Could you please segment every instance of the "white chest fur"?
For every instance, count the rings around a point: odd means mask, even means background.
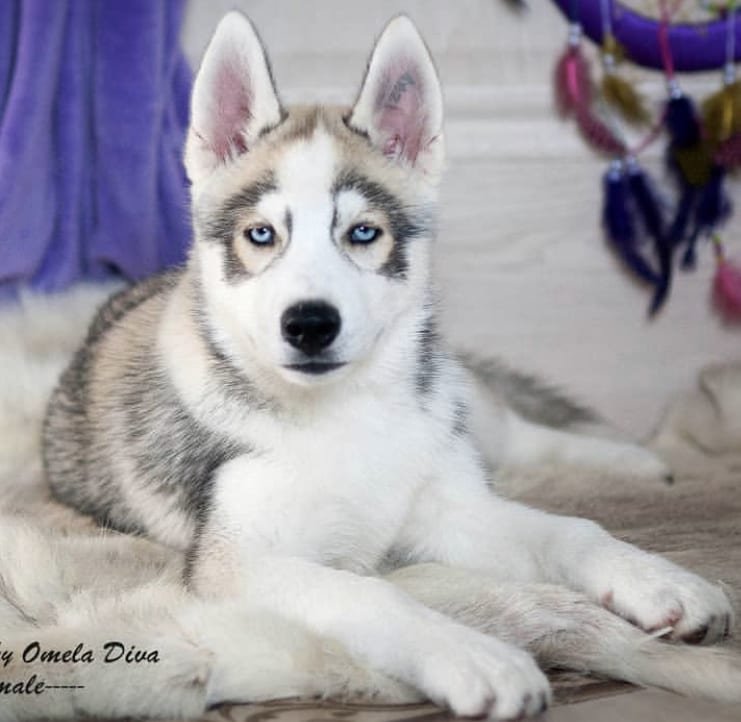
[[[403,399],[364,397],[322,407],[290,423],[264,418],[255,424],[256,452],[229,463],[216,478],[215,510],[229,516],[229,523],[238,527],[239,537],[284,554],[295,555],[333,566],[361,571],[376,567],[396,539],[416,493],[429,471],[440,437],[432,420],[420,410],[414,397]]]

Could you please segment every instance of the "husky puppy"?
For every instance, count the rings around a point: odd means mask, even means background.
[[[730,633],[733,609],[721,589],[665,560],[613,538],[592,521],[551,515],[498,497],[488,480],[471,433],[471,385],[468,373],[439,337],[430,278],[430,255],[443,157],[443,108],[439,82],[429,53],[409,18],[392,19],[377,42],[356,102],[351,109],[318,106],[286,108],[280,103],[262,45],[248,20],[232,12],[219,23],[195,82],[185,160],[191,183],[195,242],[187,265],[117,294],[102,309],[51,399],[44,429],[44,462],[55,497],[115,529],[138,534],[187,552],[187,585],[200,599],[238,599],[245,609],[264,609],[342,647],[356,663],[407,685],[458,714],[503,719],[541,712],[550,699],[549,683],[528,651],[464,623],[471,617],[438,599],[441,593],[470,595],[469,580],[476,575],[489,585],[535,583],[559,585],[582,604],[602,605],[646,632],[711,643]],[[617,464],[627,445],[575,436],[537,424],[522,411],[507,410],[497,431],[503,459],[522,463],[551,457],[579,463]],[[430,563],[414,582],[381,578],[380,571]],[[235,687],[215,677],[210,683],[209,702],[233,698]],[[549,625],[536,615],[531,621],[542,638]]]

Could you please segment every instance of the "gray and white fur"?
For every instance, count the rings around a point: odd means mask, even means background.
[[[70,693],[56,714],[197,715],[209,704],[304,694],[359,694],[388,700],[431,699],[459,714],[504,719],[539,713],[550,700],[549,683],[539,667],[560,664],[717,699],[739,699],[741,675],[737,660],[718,650],[671,646],[656,635],[712,644],[730,633],[734,613],[722,589],[667,561],[617,540],[588,520],[554,516],[505,500],[493,491],[481,455],[502,469],[549,464],[602,470],[618,464],[632,473],[660,477],[668,471],[648,450],[576,431],[592,414],[524,377],[481,364],[473,376],[444,343],[438,328],[429,265],[443,157],[442,97],[434,65],[412,22],[403,15],[391,21],[377,42],[353,107],[282,107],[259,38],[245,17],[232,12],[220,23],[195,81],[185,161],[191,183],[195,242],[186,266],[122,291],[103,307],[52,397],[43,431],[44,468],[55,497],[110,528],[148,538],[103,540],[99,549],[16,529],[46,565],[51,582],[41,603],[22,562],[16,579],[3,577],[6,623],[30,621],[55,645],[87,629],[98,641],[108,627],[126,626],[143,641],[155,631],[171,662],[149,676],[149,688],[173,690],[168,696],[137,695],[138,681],[123,684],[111,673],[94,681],[99,694]],[[140,545],[164,544],[176,559],[127,581],[130,597],[114,596],[120,559],[154,554]],[[111,545],[120,546],[95,582],[80,567]],[[50,713],[43,700],[32,711]],[[120,690],[106,698],[105,684]]]

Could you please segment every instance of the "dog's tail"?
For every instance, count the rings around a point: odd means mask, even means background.
[[[642,686],[653,686],[691,697],[697,697],[727,703],[741,702],[741,655],[723,647],[702,647],[664,641],[646,634],[613,614],[587,602],[578,603],[578,616],[574,615],[569,628],[556,630],[532,642],[530,649],[544,668],[562,668],[592,673]]]
[[[200,718],[211,704],[222,702],[254,702],[291,697],[373,698],[389,702],[408,702],[420,699],[413,689],[356,662],[341,646],[267,610],[246,609],[240,601],[206,601],[187,594],[181,582],[183,555],[143,539],[103,534],[84,536],[51,534],[20,519],[0,516],[0,722],[46,719],[145,717],[168,718]]]
[[[420,601],[466,624],[530,651],[544,669],[561,668],[625,681],[642,686],[654,686],[685,695],[729,703],[741,701],[741,654],[721,647],[698,647],[667,642],[645,633],[614,614],[596,605],[582,595],[559,586],[547,585],[500,584],[479,574],[433,564],[424,564],[400,570],[391,575],[390,579]]]

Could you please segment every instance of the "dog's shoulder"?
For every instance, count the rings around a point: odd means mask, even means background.
[[[91,322],[85,342],[85,346],[94,344],[100,340],[110,328],[119,323],[125,316],[145,302],[157,296],[165,294],[173,289],[177,284],[184,272],[183,268],[178,267],[164,271],[125,288],[113,294],[99,309]]]

